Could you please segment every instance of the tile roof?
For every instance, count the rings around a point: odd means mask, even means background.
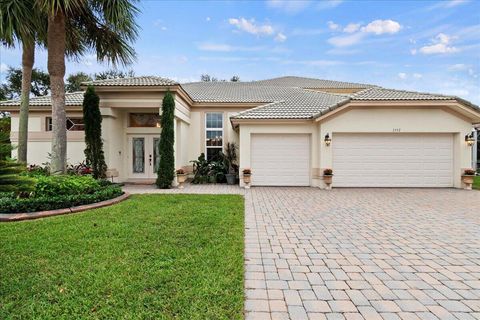
[[[352,100],[451,100],[457,97],[437,94],[424,93],[411,91],[398,90],[375,87],[373,88],[367,89],[356,93],[352,95]]]
[[[66,102],[66,106],[82,106],[84,94],[85,93],[81,91],[77,91],[79,92],[67,93],[65,94]],[[29,106],[51,106],[51,96],[42,96],[40,97],[34,97],[30,98]],[[0,102],[0,106],[20,106],[20,99],[16,100],[11,100]]]
[[[98,80],[83,82],[82,85],[107,86],[166,86],[179,85],[176,81],[166,78],[159,77],[153,76],[141,76],[139,77],[120,78],[112,79]]]
[[[374,87],[374,85],[348,82],[330,80],[310,78],[293,76],[286,76],[282,77],[256,81],[252,83],[263,85],[280,86],[307,88],[314,88],[319,89],[323,88],[350,89],[358,89]]]

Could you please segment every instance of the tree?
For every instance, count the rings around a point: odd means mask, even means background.
[[[66,130],[65,95],[65,86],[64,82],[65,70],[65,57],[68,52],[66,36],[67,30],[69,31],[69,39],[77,39],[71,43],[78,46],[72,48],[73,52],[82,52],[86,50],[91,50],[95,51],[98,61],[108,60],[115,66],[119,63],[128,64],[132,62],[135,56],[134,49],[128,44],[137,37],[138,26],[135,21],[135,17],[138,11],[134,4],[137,0],[71,0],[67,1],[49,0],[35,0],[34,11],[38,10],[48,16],[47,40],[48,46],[48,71],[50,75],[52,96],[52,139],[51,162],[51,172],[55,174],[64,173],[66,169],[66,153],[67,149]]]
[[[22,88],[22,74],[23,72],[21,68],[9,67],[7,71],[6,80],[7,82],[4,86],[7,98],[12,99],[18,98],[21,94]],[[34,96],[44,96],[49,94],[50,90],[50,81],[48,73],[33,67],[31,75],[31,83],[30,94]]]
[[[159,161],[158,174],[156,183],[159,188],[166,189],[170,188],[173,182],[175,169],[174,148],[174,118],[175,104],[173,96],[170,91],[167,91],[163,99],[162,105],[161,128],[161,132],[159,144],[160,159]]]
[[[40,13],[35,11],[35,0],[2,0],[0,3],[0,42],[7,46],[12,47],[19,41],[22,46],[22,70],[20,99],[19,124],[18,162],[27,162],[28,119],[29,103],[29,98],[31,87],[32,70],[34,63],[35,45],[38,40],[41,44],[44,40],[45,30],[44,16]]]
[[[95,73],[94,77],[96,81],[97,80],[116,79],[121,78],[134,77],[135,75],[134,71],[132,70],[125,72],[113,69],[109,70],[98,73]]]
[[[236,75],[234,75],[230,80],[230,82],[240,82],[240,77]]]
[[[204,82],[216,82],[219,80],[215,77],[212,77],[208,74],[202,74],[201,77],[201,81]]]
[[[67,78],[67,83],[65,87],[66,92],[74,92],[81,91],[81,83],[84,82],[92,81],[92,80],[91,76],[83,72],[76,72],[78,73],[70,74]]]
[[[94,178],[105,178],[107,167],[104,156],[101,129],[102,118],[99,106],[99,96],[96,94],[93,86],[88,86],[88,87],[84,95],[83,108],[83,114],[85,133],[85,141],[86,147],[85,151],[86,160],[86,164],[92,168]]]

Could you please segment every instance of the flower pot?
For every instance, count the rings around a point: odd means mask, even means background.
[[[465,185],[465,187],[464,189],[468,190],[472,190],[472,185],[474,181],[474,175],[462,175],[462,181]]]
[[[225,175],[227,182],[227,184],[230,185],[234,185],[236,181],[236,175],[234,174],[227,174]]]
[[[185,174],[177,174],[177,181],[179,185],[178,186],[179,189],[183,189],[184,187],[183,185],[186,180],[187,175]]]
[[[323,180],[326,185],[326,189],[329,190],[331,189],[332,179],[333,181],[333,175],[324,175],[323,178]]]
[[[245,186],[245,188],[249,188],[250,186],[249,187],[251,180],[251,174],[243,174],[243,178]]]

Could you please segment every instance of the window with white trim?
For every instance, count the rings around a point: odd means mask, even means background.
[[[206,130],[205,134],[206,140],[206,159],[208,160],[214,158],[217,154],[223,150],[223,112],[208,112],[205,114]]]
[[[83,118],[66,117],[66,127],[67,131],[84,131],[84,123]],[[46,131],[52,131],[52,118],[47,116],[46,121]]]

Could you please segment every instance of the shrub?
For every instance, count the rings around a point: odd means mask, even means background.
[[[333,170],[328,168],[326,169],[324,169],[323,174],[323,175],[328,176],[334,175],[333,174]]]
[[[160,160],[158,170],[158,175],[156,183],[159,188],[166,189],[170,188],[174,178],[175,169],[174,148],[174,118],[175,104],[173,96],[170,91],[167,91],[163,99],[162,106],[161,128],[160,143],[159,141]]]
[[[210,160],[206,160],[204,153],[201,153],[197,160],[192,161],[194,168],[194,177],[191,183],[198,184],[213,182],[225,182],[225,175],[228,171],[228,166],[227,162],[223,153],[219,153],[215,158]]]
[[[15,213],[30,212],[68,208],[108,200],[119,196],[123,194],[123,192],[119,186],[115,185],[110,185],[89,194],[82,193],[78,194],[74,194],[53,196],[45,196],[21,199],[9,197],[0,198],[0,213]]]
[[[35,190],[32,196],[36,198],[37,197],[62,196],[66,195],[89,194],[93,193],[100,188],[100,183],[91,176],[37,176]]]

